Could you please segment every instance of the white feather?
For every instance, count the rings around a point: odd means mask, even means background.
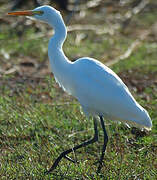
[[[149,115],[145,109],[140,105],[136,101],[131,94],[127,87],[117,75],[110,69],[98,61],[94,59],[86,57],[79,59],[73,63],[67,59],[62,50],[62,46],[67,34],[66,28],[63,21],[62,16],[54,8],[47,6],[43,6],[34,10],[41,10],[47,12],[41,16],[36,16],[37,19],[42,20],[47,23],[54,28],[55,32],[54,36],[50,39],[48,49],[48,53],[52,70],[56,80],[63,89],[70,94],[77,98],[82,106],[84,111],[87,116],[99,116],[101,115],[107,118],[115,121],[119,120],[130,125],[135,125],[142,128],[151,129],[152,123]]]

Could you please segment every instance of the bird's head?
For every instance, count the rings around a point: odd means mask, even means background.
[[[56,24],[56,23],[58,19],[58,18],[56,17],[61,16],[59,11],[58,11],[54,8],[50,6],[46,5],[42,6],[41,6],[34,9],[35,10],[19,11],[13,12],[9,12],[8,15],[19,16],[27,16],[32,17],[38,20],[43,21],[49,24],[50,23]]]

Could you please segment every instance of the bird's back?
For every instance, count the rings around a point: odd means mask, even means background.
[[[98,61],[90,58],[81,58],[76,61],[73,65],[73,69],[76,73],[75,77],[74,75],[75,92],[74,96],[78,99],[82,106],[86,114],[90,115],[102,115],[114,120],[118,120],[132,124],[136,123],[140,125],[144,124],[144,126],[151,127],[151,121],[149,116],[145,109],[137,103],[129,91],[127,87],[117,75],[110,69]]]

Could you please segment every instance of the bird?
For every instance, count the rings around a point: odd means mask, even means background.
[[[31,16],[38,20],[42,21],[50,25],[54,29],[54,33],[49,41],[48,46],[48,55],[52,72],[56,81],[59,85],[65,91],[76,98],[79,102],[82,107],[83,111],[89,120],[89,118],[93,118],[94,130],[94,137],[82,143],[62,152],[47,171],[48,174],[53,171],[58,165],[63,158],[65,158],[71,162],[75,162],[75,160],[71,159],[68,154],[75,151],[80,148],[96,142],[98,141],[98,132],[97,123],[100,122],[103,132],[104,138],[102,150],[97,170],[97,173],[100,173],[103,165],[103,161],[108,141],[108,137],[105,124],[103,119],[108,119],[114,121],[119,121],[126,124],[149,130],[151,130],[152,126],[152,121],[148,113],[135,99],[130,92],[128,88],[116,73],[99,61],[90,57],[86,57],[80,58],[73,62],[68,59],[65,55],[63,51],[63,45],[67,35],[67,29],[64,22],[62,16],[59,11],[52,7],[47,5],[46,5],[35,8],[34,10],[23,11],[9,12],[8,15],[19,16]]]

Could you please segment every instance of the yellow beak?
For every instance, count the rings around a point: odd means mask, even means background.
[[[9,12],[8,15],[19,16],[30,16],[37,15],[41,15],[45,12],[41,11],[34,11],[29,10],[25,11],[19,11],[13,12]]]

